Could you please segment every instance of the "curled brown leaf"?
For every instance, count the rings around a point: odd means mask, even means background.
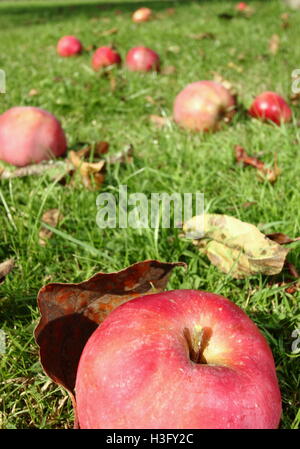
[[[43,223],[47,224],[55,228],[58,224],[63,218],[63,216],[57,208],[52,209],[48,210],[43,214],[42,219],[42,225],[39,234],[39,243],[41,246],[45,246],[47,242],[51,237],[53,233],[50,230],[43,227]]]
[[[272,168],[266,167],[264,162],[257,158],[252,156],[249,156],[244,148],[240,145],[236,145],[234,149],[235,151],[235,157],[237,162],[254,167],[258,170],[258,175],[261,180],[266,180],[272,183],[276,181],[281,171],[278,166],[277,161],[277,156],[275,153],[274,160],[274,164]]]
[[[40,360],[47,375],[54,381],[68,390],[75,409],[75,426],[76,424],[76,407],[74,391],[77,368],[81,353],[89,337],[107,316],[117,307],[131,299],[164,290],[172,270],[178,266],[186,267],[184,263],[180,262],[174,263],[167,263],[154,260],[147,260],[130,266],[120,271],[112,273],[97,273],[88,280],[78,283],[50,283],[41,288],[38,294],[37,300],[40,313],[40,320],[34,334],[40,350]]]

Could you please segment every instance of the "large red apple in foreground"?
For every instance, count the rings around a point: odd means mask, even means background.
[[[259,428],[270,429],[278,427],[281,413],[281,398],[272,353],[265,339],[256,326],[238,306],[221,296],[196,290],[175,290],[134,299],[116,308],[95,331],[87,342],[80,359],[76,382],[76,399],[80,428],[105,428],[110,429],[131,428],[163,428],[167,429],[204,428]]]
[[[218,130],[223,121],[229,121],[234,114],[235,104],[235,98],[228,89],[218,82],[205,80],[191,83],[184,88],[176,97],[173,108],[173,117],[176,123],[186,129],[197,131],[213,131]]]
[[[266,91],[256,97],[253,102],[249,110],[249,114],[253,117],[260,119],[264,121],[271,121],[279,125],[290,121],[292,117],[292,112],[289,106],[282,96],[281,96],[275,92],[270,91]]]
[[[67,148],[65,135],[60,123],[57,118],[47,111],[36,107],[24,106],[19,106],[9,109],[0,116],[0,159],[11,164],[18,166],[24,166],[33,163],[37,163],[64,154]]]
[[[132,71],[136,71],[147,72],[153,70],[158,72],[160,65],[160,59],[157,53],[151,49],[143,46],[133,47],[127,54],[126,59],[126,65],[128,69]]]
[[[105,46],[98,48],[94,53],[92,59],[92,66],[95,71],[97,71],[101,69],[101,68],[108,67],[113,65],[117,65],[121,63],[121,57],[119,53],[111,47],[109,46]]]
[[[57,48],[57,52],[60,56],[65,57],[67,57],[77,55],[81,53],[83,49],[83,47],[79,39],[78,39],[74,36],[64,36],[58,41]]]

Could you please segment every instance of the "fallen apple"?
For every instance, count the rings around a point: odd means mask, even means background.
[[[220,128],[221,124],[225,121],[229,122],[235,112],[235,108],[236,100],[229,90],[220,83],[213,81],[208,81],[207,80],[194,82],[188,85],[179,93],[175,99],[173,109],[173,117],[175,122],[184,128],[196,131],[214,131]]]
[[[235,9],[238,11],[244,11],[248,9],[248,7],[247,3],[243,2],[240,2],[236,4]]]
[[[147,21],[152,17],[152,11],[151,9],[146,7],[143,7],[138,9],[133,13],[132,17],[132,21],[136,23],[139,23]]]
[[[57,52],[60,56],[64,57],[68,57],[80,54],[82,52],[83,48],[83,47],[79,39],[78,39],[74,36],[64,36],[58,41],[57,48]]]
[[[121,57],[119,53],[111,47],[109,46],[104,46],[99,48],[98,48],[94,53],[92,57],[92,66],[95,71],[97,71],[101,69],[102,68],[108,67],[113,65],[117,65],[121,63]]]
[[[255,324],[237,305],[225,298],[215,294],[193,290],[175,290],[140,297],[127,302],[118,307],[101,323],[88,340],[81,355],[77,372],[75,391],[77,405],[76,409],[80,427],[84,429],[96,428],[109,429],[133,428],[176,429],[194,428],[247,429],[253,428],[273,429],[278,427],[281,414],[281,397],[271,349]]]
[[[279,125],[290,121],[292,117],[292,112],[289,106],[282,96],[281,96],[275,92],[270,91],[266,91],[257,96],[254,100],[249,110],[249,114],[253,117],[265,121],[271,121]]]
[[[129,70],[134,71],[138,71],[147,72],[153,70],[158,72],[160,65],[160,59],[157,53],[151,49],[143,46],[139,46],[133,48],[128,51],[126,58],[126,65]]]
[[[28,106],[18,106],[10,109],[0,115],[0,159],[11,164],[18,166],[24,166],[32,163],[36,163],[56,157],[64,154],[67,148],[66,138],[60,123],[54,115],[40,108]]]

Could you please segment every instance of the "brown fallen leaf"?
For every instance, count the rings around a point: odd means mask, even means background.
[[[149,120],[150,118],[151,123],[152,123],[158,127],[159,128],[161,128],[170,124],[170,118],[156,115],[150,115]]]
[[[187,221],[183,226],[183,230],[186,237],[194,239],[193,242],[198,248],[201,253],[206,255],[213,265],[218,267],[221,271],[230,275],[234,278],[240,279],[251,275],[260,274],[273,275],[281,272],[287,255],[289,250],[271,240],[265,235],[255,226],[227,215],[213,214],[205,214],[202,216],[196,216]]]
[[[188,36],[189,38],[197,40],[209,39],[213,40],[216,39],[216,35],[214,33],[208,32],[201,32],[203,33],[189,34]]]
[[[63,219],[63,215],[60,213],[59,209],[54,208],[54,209],[47,210],[43,215],[41,221],[42,221],[42,225],[39,234],[39,245],[44,246],[48,243],[47,242],[51,237],[53,233],[50,230],[43,227],[43,223],[47,224],[53,227],[56,227],[61,220]]]
[[[272,240],[277,242],[279,245],[285,244],[294,243],[292,242],[300,241],[300,237],[295,238],[291,238],[286,235],[282,233],[270,233],[272,234],[267,234],[267,237]]]
[[[33,97],[31,96],[35,96],[39,94],[39,91],[38,90],[33,88],[33,89],[30,90],[28,94],[28,96]]]
[[[75,168],[79,173],[81,177],[82,182],[85,187],[90,190],[97,190],[103,185],[104,179],[105,164],[105,160],[101,160],[97,162],[88,162],[84,161],[82,154],[78,155],[78,152],[72,151],[72,149],[69,153],[69,158]]]
[[[300,92],[298,93],[292,93],[290,96],[290,100],[293,105],[299,105],[300,103]]]
[[[13,258],[9,259],[4,261],[5,262],[0,263],[0,285],[3,281],[4,282],[6,276],[13,270],[15,263]]]
[[[295,265],[288,261],[286,261],[285,266],[291,275],[292,276],[295,278],[300,280],[300,275],[297,270],[295,266]]]
[[[226,89],[230,91],[231,95],[233,95],[237,100],[237,94],[238,94],[235,86],[228,80],[223,77],[220,73],[213,71],[212,70],[213,79],[214,81],[223,85]]]
[[[266,167],[264,162],[257,158],[252,156],[249,156],[244,148],[239,145],[235,145],[235,153],[236,161],[245,165],[251,166],[257,169],[258,171],[259,178],[264,181],[265,180],[270,181],[268,182],[274,183],[277,179],[281,171],[278,167],[277,162],[277,156],[275,153],[274,159],[274,163],[273,168]]]
[[[183,262],[171,263],[166,263],[154,260],[147,260],[135,264],[115,273],[97,273],[88,280],[78,283],[51,283],[41,288],[38,294],[37,301],[40,314],[40,320],[34,332],[35,338],[40,350],[40,360],[45,372],[53,381],[62,386],[68,391],[73,404],[75,415],[75,427],[79,427],[76,416],[76,404],[74,391],[77,368],[81,353],[88,339],[93,332],[116,307],[134,298],[158,292],[165,290],[171,271],[176,267],[187,267]]]
[[[290,22],[289,21],[290,17],[289,13],[284,13],[280,15],[281,23],[281,27],[284,29],[288,28],[290,26]]]
[[[171,65],[167,66],[166,66],[161,69],[160,72],[163,75],[170,75],[175,73],[176,71],[176,67]]]
[[[167,16],[171,16],[175,14],[176,13],[176,9],[174,8],[170,8],[172,7],[168,8],[167,7],[166,12],[165,10]]]
[[[275,34],[273,34],[269,41],[268,48],[269,48],[269,52],[274,55],[278,52],[280,44],[280,39],[279,35]]]

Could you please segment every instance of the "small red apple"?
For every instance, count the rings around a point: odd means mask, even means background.
[[[60,123],[57,118],[47,111],[36,107],[24,106],[18,106],[10,109],[0,115],[0,159],[11,164],[18,166],[25,166],[32,163],[36,163],[63,155],[67,148],[66,138]]]
[[[59,41],[57,45],[57,52],[60,56],[65,57],[67,57],[80,54],[82,52],[83,48],[81,43],[79,39],[78,39],[74,36],[63,36]]]
[[[176,123],[186,129],[203,132],[208,131],[214,131],[218,129],[223,121],[229,121],[235,113],[235,97],[231,94],[229,90],[219,83],[214,81],[198,81],[187,85],[176,97],[173,108],[173,116]]]
[[[244,11],[248,9],[250,7],[246,4],[248,3],[242,2],[240,2],[236,4],[235,9],[238,11]]]
[[[282,96],[281,96],[275,92],[270,91],[266,91],[256,97],[253,102],[249,110],[249,113],[251,116],[264,121],[271,121],[279,125],[290,121],[292,117],[292,112],[289,106]]]
[[[160,65],[160,59],[157,53],[151,49],[143,46],[133,47],[127,54],[126,59],[126,64],[129,70],[134,71],[138,71],[147,72],[153,70],[158,72]]]
[[[119,53],[111,47],[109,46],[105,46],[98,48],[94,53],[92,59],[92,66],[95,71],[97,71],[101,69],[101,68],[108,67],[113,65],[117,65],[121,63],[121,57]]]
[[[132,21],[136,23],[139,23],[147,21],[152,17],[152,10],[146,7],[142,7],[135,11],[132,16]]]
[[[136,429],[186,429],[190,428],[239,429],[274,429],[278,427],[281,414],[281,397],[272,354],[266,340],[252,320],[234,303],[216,294],[193,290],[175,290],[136,298],[116,308],[93,333],[84,348],[78,366],[75,390],[79,423],[82,429]]]

